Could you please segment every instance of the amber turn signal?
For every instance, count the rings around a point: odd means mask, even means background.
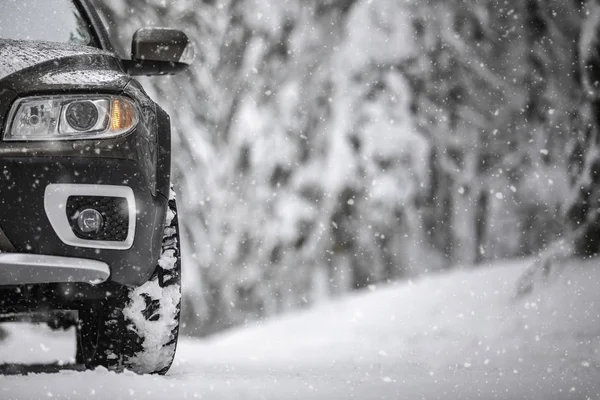
[[[115,133],[126,132],[133,128],[137,123],[138,120],[136,108],[130,100],[123,98],[114,98],[111,107],[111,111],[110,130]]]

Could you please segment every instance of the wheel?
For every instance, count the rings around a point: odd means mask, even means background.
[[[140,287],[124,289],[123,293],[115,299],[101,302],[79,312],[79,321],[77,331],[77,349],[76,362],[84,364],[88,368],[103,366],[115,371],[121,371],[125,368],[141,374],[148,373],[165,374],[173,362],[178,338],[181,300],[181,267],[178,222],[175,199],[172,190],[163,236],[161,253],[156,269],[150,280]]]

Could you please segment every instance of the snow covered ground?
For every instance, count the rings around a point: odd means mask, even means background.
[[[180,345],[175,365],[167,376],[139,376],[129,373],[119,375],[103,370],[81,372],[71,364],[74,348],[73,332],[55,333],[42,328],[16,324],[8,325],[10,336],[0,347],[0,369],[5,375],[0,377],[0,399],[249,399],[531,399],[600,399],[600,269],[595,265],[600,259],[582,263],[571,263],[558,275],[526,297],[514,299],[516,282],[528,262],[513,262],[484,269],[460,271],[382,287],[262,324],[230,331],[207,340],[183,339]],[[25,376],[13,373],[23,368],[31,373]],[[63,368],[55,362],[68,363]],[[25,368],[14,364],[31,364]]]

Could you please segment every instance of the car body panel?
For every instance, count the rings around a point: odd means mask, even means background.
[[[3,231],[19,253],[38,254],[82,258],[107,262],[111,268],[111,280],[125,285],[140,285],[148,279],[154,270],[159,254],[161,234],[160,227],[165,217],[167,200],[163,195],[152,196],[145,178],[139,164],[131,160],[78,157],[54,156],[56,157],[0,157],[0,170],[5,181],[11,183],[2,185],[0,196],[0,220]],[[61,183],[95,185],[123,185],[132,188],[135,196],[137,214],[136,229],[132,248],[128,250],[97,249],[72,246],[62,242],[52,227],[44,208],[44,194],[48,185]]]
[[[121,60],[114,52],[98,16],[86,0],[78,4],[97,36],[100,48],[68,44],[0,39],[0,227],[18,254],[34,254],[92,260],[105,263],[110,267],[110,276],[106,281],[95,286],[83,283],[53,283],[16,288],[10,282],[0,282],[0,313],[31,310],[37,307],[48,308],[48,299],[53,299],[50,305],[60,308],[75,308],[86,300],[118,293],[121,286],[139,286],[146,282],[154,272],[159,256],[170,184],[170,158],[171,134],[169,117],[145,92],[140,84],[125,72]],[[81,94],[104,94],[126,96],[133,100],[139,113],[139,122],[133,130],[125,134],[108,139],[49,141],[2,141],[1,136],[9,124],[7,120],[12,105],[19,99],[24,97]],[[105,185],[126,185],[134,191],[137,210],[134,241],[130,249],[125,250],[84,248],[63,243],[54,230],[44,209],[44,192],[47,186],[58,183]],[[73,286],[80,295],[72,297]]]

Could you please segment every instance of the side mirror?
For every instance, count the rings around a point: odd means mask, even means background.
[[[133,76],[146,75],[166,75],[179,73],[189,67],[195,57],[193,45],[185,33],[179,30],[167,28],[143,28],[136,31],[132,40],[132,60],[123,60],[123,63],[128,73]]]

